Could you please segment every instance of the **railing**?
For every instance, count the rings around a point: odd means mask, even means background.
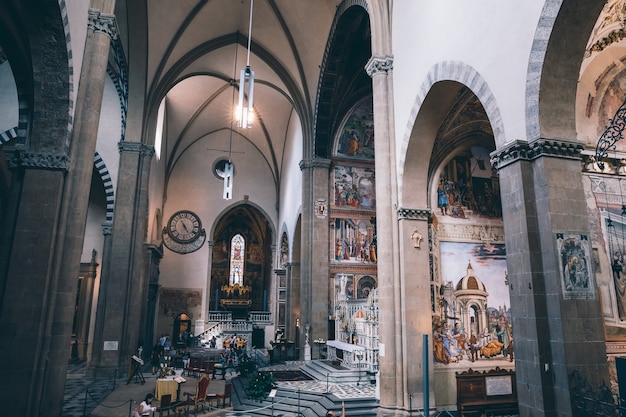
[[[218,311],[210,311],[208,314],[208,320],[206,320],[210,323],[213,322],[217,322],[219,323],[227,321],[232,321],[232,313],[230,312]]]
[[[247,320],[233,320],[231,312],[219,311],[210,311],[208,314],[208,323],[214,323],[201,333],[197,335],[196,339],[200,345],[206,345],[213,337],[220,338],[226,334],[231,335],[236,333],[241,337],[249,341],[247,336],[251,335],[252,330],[254,325],[271,324],[272,312],[258,311],[249,312]]]
[[[269,324],[272,322],[271,317],[272,317],[270,312],[262,311],[254,311],[248,313],[248,320],[256,324]]]

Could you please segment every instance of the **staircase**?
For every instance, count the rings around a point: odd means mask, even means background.
[[[300,367],[301,371],[316,380],[342,384],[347,383],[370,383],[366,371],[353,368],[349,368],[339,365],[333,365],[332,361],[328,360],[316,360],[312,361],[308,361]]]
[[[324,417],[329,410],[333,410],[340,416],[342,400],[330,393],[309,392],[278,388],[273,403],[271,397],[261,401],[256,401],[248,398],[245,392],[245,388],[248,383],[247,379],[242,377],[232,379],[233,385],[232,404],[234,409],[247,415],[253,416],[296,417]],[[375,417],[379,401],[372,397],[366,398],[350,398],[343,400],[345,402],[346,416],[359,417]]]

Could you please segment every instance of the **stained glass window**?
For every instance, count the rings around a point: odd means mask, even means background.
[[[238,284],[243,285],[245,250],[245,241],[242,235],[237,234],[231,239],[230,262],[230,277],[229,281],[230,285]]]

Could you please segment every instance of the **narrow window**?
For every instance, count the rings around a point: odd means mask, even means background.
[[[236,234],[231,240],[230,261],[230,277],[229,281],[230,285],[238,284],[243,287],[244,264],[245,254],[245,240],[240,234]]]

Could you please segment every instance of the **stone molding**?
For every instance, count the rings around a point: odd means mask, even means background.
[[[393,56],[385,55],[387,56],[379,56],[373,55],[364,67],[367,74],[372,78],[377,75],[382,74],[387,74],[393,70]]]
[[[319,158],[314,158],[316,159],[302,160],[299,165],[299,166],[301,170],[309,169],[314,168],[321,168],[330,169],[331,164],[331,160],[327,159]]]
[[[136,142],[120,141],[118,144],[118,148],[121,153],[125,152],[134,153],[138,153],[146,155],[152,157],[155,151],[154,147],[146,145],[140,142]]]
[[[491,243],[504,243],[504,227],[495,225],[474,225],[458,224],[438,223],[436,230],[437,239],[440,241],[478,242]]]
[[[529,161],[542,157],[554,157],[566,159],[572,159],[581,160],[581,153],[584,149],[583,145],[577,142],[560,140],[539,139],[531,142],[520,140],[515,141],[504,147],[491,153],[491,157],[490,162],[496,169],[500,169],[515,162],[522,160]]]
[[[69,156],[66,154],[38,153],[19,150],[7,151],[7,161],[10,169],[22,168],[56,170],[69,171],[71,162]]]
[[[400,220],[423,220],[430,221],[432,218],[432,211],[429,209],[424,209],[402,208],[402,207],[397,210],[398,218]]]
[[[115,15],[103,14],[98,10],[94,9],[89,9],[88,14],[88,29],[94,30],[94,33],[101,33],[107,36],[112,40],[117,40],[119,33],[119,29],[117,24]]]

